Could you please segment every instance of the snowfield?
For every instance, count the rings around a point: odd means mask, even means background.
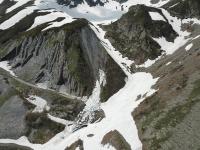
[[[131,114],[138,105],[147,97],[153,94],[158,89],[153,89],[152,86],[155,85],[158,79],[154,79],[150,73],[142,72],[130,73],[130,66],[135,62],[121,55],[122,54],[113,47],[109,40],[104,38],[105,32],[97,24],[108,24],[120,18],[132,5],[141,4],[158,8],[169,1],[168,0],[162,1],[156,4],[152,4],[149,0],[129,0],[123,4],[110,0],[104,7],[100,6],[90,7],[85,3],[82,4],[75,8],[71,9],[65,6],[58,5],[55,0],[36,0],[34,5],[26,8],[16,14],[1,24],[0,25],[0,29],[4,30],[13,26],[22,19],[36,10],[40,10],[50,12],[46,15],[36,17],[33,26],[28,30],[30,30],[41,24],[57,19],[59,17],[66,17],[62,22],[52,22],[45,30],[54,27],[58,27],[71,22],[77,18],[85,18],[91,22],[91,27],[98,37],[108,53],[121,68],[127,76],[125,86],[111,97],[110,97],[108,101],[104,103],[100,103],[100,98],[101,86],[106,84],[105,75],[102,70],[99,71],[100,77],[96,82],[96,86],[93,91],[92,95],[86,100],[86,106],[83,112],[83,116],[90,116],[95,110],[102,109],[105,114],[105,118],[98,122],[90,124],[86,127],[73,132],[74,122],[70,122],[50,115],[47,116],[54,121],[66,125],[65,130],[59,133],[46,143],[44,144],[33,144],[28,141],[26,137],[22,137],[18,140],[6,139],[0,139],[0,143],[15,143],[20,145],[27,146],[35,150],[63,150],[79,139],[83,140],[84,146],[84,150],[114,150],[115,148],[110,145],[102,146],[101,141],[106,133],[115,130],[119,131],[120,133],[130,145],[132,150],[142,150],[142,144],[138,136],[138,132],[135,123]],[[153,20],[157,20],[168,21],[179,35],[173,43],[168,41],[163,37],[157,38],[153,38],[161,47],[167,55],[174,53],[179,48],[185,45],[191,38],[186,38],[189,34],[189,32],[181,30],[181,23],[193,21],[195,23],[200,23],[200,21],[196,19],[187,19],[181,20],[175,17],[173,17],[165,10],[161,9],[166,19],[158,13],[153,12],[149,12]],[[44,99],[33,95],[27,99],[28,101],[36,106],[33,112],[40,112],[50,109]],[[26,3],[29,0],[17,0],[16,4],[8,9],[7,8],[7,13]],[[0,62],[0,67],[8,71],[13,75],[15,74],[10,70],[11,68],[8,64],[8,62]],[[136,67],[149,67],[158,59],[162,58],[162,56],[155,60],[149,60],[143,64]],[[47,88],[46,83],[41,83],[37,85],[42,88]],[[184,48],[189,50],[192,47],[191,44]],[[94,134],[94,137],[87,137],[88,134]],[[137,99],[139,95],[141,95],[141,99]],[[165,65],[168,65],[172,62],[170,62]]]

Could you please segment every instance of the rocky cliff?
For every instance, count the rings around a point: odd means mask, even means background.
[[[65,25],[61,27],[48,30],[41,32],[41,30],[46,26],[40,26],[35,29],[22,33],[18,33],[19,35],[6,41],[6,39],[10,37],[9,32],[12,36],[14,34],[9,31],[2,31],[1,35],[5,34],[9,37],[2,37],[1,54],[1,61],[9,60],[16,74],[22,79],[29,82],[34,83],[48,83],[47,87],[54,89],[59,90],[61,86],[64,87],[64,92],[70,93],[75,95],[80,96],[90,95],[94,87],[94,83],[99,77],[99,69],[106,70],[106,63],[117,65],[112,62],[113,61],[107,54],[105,50],[94,33],[89,26],[88,22],[85,20],[79,20],[69,24]],[[124,85],[121,82],[120,84],[112,88],[114,92],[110,92],[112,94],[117,91],[115,89],[119,88]],[[120,72],[119,67],[115,67],[116,71]],[[118,76],[121,78],[125,77],[122,72],[122,76]],[[17,28],[18,24],[12,29],[14,30]],[[18,28],[16,32],[21,32]]]

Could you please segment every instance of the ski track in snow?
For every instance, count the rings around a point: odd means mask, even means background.
[[[154,7],[159,7],[168,2],[168,0],[155,4],[151,4],[149,0],[129,0],[123,4],[124,11],[121,11],[121,6],[119,3],[109,0],[109,3],[106,3],[104,7],[98,6],[94,7],[90,7],[85,3],[75,8],[71,9],[67,7],[59,5],[53,0],[36,0],[34,6],[30,6],[21,11],[0,25],[0,29],[8,29],[14,25],[27,15],[38,9],[50,9],[48,10],[43,10],[51,12],[45,16],[40,16],[36,17],[35,22],[29,30],[37,26],[46,22],[52,21],[59,17],[66,17],[62,22],[52,22],[44,31],[53,27],[58,27],[73,21],[77,17],[81,18],[82,17],[87,19],[92,23],[91,27],[101,41],[108,53],[121,68],[127,76],[126,85],[109,99],[106,103],[100,103],[100,95],[101,85],[106,84],[104,72],[100,70],[100,78],[96,81],[96,85],[91,96],[87,100],[83,115],[91,115],[96,110],[103,109],[106,117],[99,122],[90,124],[86,127],[73,132],[74,124],[71,122],[49,115],[47,116],[54,121],[66,125],[65,130],[59,133],[46,143],[42,145],[40,144],[33,144],[28,141],[26,137],[22,137],[18,140],[6,139],[0,139],[0,143],[15,143],[21,145],[30,147],[36,150],[63,150],[74,142],[79,139],[83,140],[85,150],[107,150],[107,149],[111,150],[116,149],[110,145],[101,146],[101,141],[105,134],[113,130],[118,130],[130,145],[132,150],[138,150],[142,149],[142,144],[139,139],[135,123],[131,114],[138,105],[148,96],[152,95],[156,90],[151,87],[156,84],[158,79],[154,79],[150,73],[143,72],[133,73],[129,71],[130,65],[135,62],[128,59],[129,58],[124,58],[112,45],[109,40],[104,38],[105,32],[97,24],[108,24],[120,18],[123,14],[127,12],[130,6],[138,4],[143,4]],[[170,16],[168,12],[162,9],[162,12],[174,29],[179,35],[175,40],[174,43],[166,41],[165,37],[154,38],[161,46],[163,50],[165,50],[166,54],[172,54],[174,51],[183,46],[191,39],[185,37],[190,34],[187,32],[181,31],[181,23],[187,23],[191,21],[200,24],[200,21],[196,19],[186,19],[182,21],[175,17]],[[46,103],[43,101],[39,102],[36,96],[36,101],[31,103],[36,105],[35,111],[39,111],[40,112],[48,108]],[[16,4],[6,11],[9,12],[24,4],[26,0],[22,1],[18,0]],[[141,65],[136,67],[149,67],[157,60],[149,60]],[[166,21],[163,17],[156,14],[151,14],[152,19]],[[0,67],[10,70],[7,63],[0,65]],[[147,96],[136,101],[138,95],[143,95]],[[46,88],[46,83],[45,85],[41,83],[39,86]],[[94,134],[94,137],[87,137],[88,134]],[[169,61],[166,65],[170,65]]]

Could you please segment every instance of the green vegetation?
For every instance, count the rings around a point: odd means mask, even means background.
[[[64,131],[65,126],[61,124],[57,123],[56,123],[52,121],[48,118],[46,113],[31,113],[31,112],[26,115],[26,121],[28,125],[29,129],[27,132],[27,136],[28,136],[30,141],[34,143],[44,143],[48,141],[51,138],[57,133],[62,131],[63,129]]]
[[[68,49],[67,55],[68,69],[70,73],[74,74],[77,70],[79,58],[79,54],[77,48],[76,49],[73,45],[72,48]]]
[[[153,109],[151,113],[143,122],[144,125],[141,127],[141,131],[144,132],[145,132],[146,128],[148,128],[148,125],[153,124],[151,123],[154,119],[155,118],[159,118],[159,116],[165,116],[161,118],[154,124],[154,128],[155,128],[157,132],[155,134],[152,138],[148,140],[144,140],[145,143],[146,141],[150,144],[151,150],[156,150],[160,148],[161,148],[161,144],[166,141],[172,136],[173,128],[175,127],[182,122],[186,115],[190,112],[192,108],[196,103],[200,102],[200,97],[199,99],[200,93],[200,80],[196,80],[198,81],[194,82],[193,88],[188,98],[185,102],[186,103],[176,105],[176,106],[169,110],[166,114],[163,112],[159,111],[159,109],[155,109],[155,111],[153,105],[155,104],[151,105]],[[151,100],[152,101],[153,100],[152,97]],[[155,100],[154,101],[157,103]],[[155,136],[158,135],[160,136]]]
[[[6,93],[1,94],[0,97],[0,108],[4,103],[4,102],[13,96],[16,95],[17,92],[12,88],[8,88],[10,89],[7,89]]]
[[[189,113],[191,109],[194,104],[200,101],[200,98],[197,96],[200,96],[200,80],[198,80],[194,83],[194,87],[190,94],[190,95],[186,103],[178,105],[170,110],[168,112],[165,116],[165,117],[159,120],[155,126],[156,129],[161,129],[165,127],[170,126],[174,127],[183,120],[185,116]]]

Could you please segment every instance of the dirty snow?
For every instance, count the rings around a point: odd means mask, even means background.
[[[34,9],[35,8],[37,7],[29,7],[25,9],[24,9],[16,14],[12,17],[7,20],[1,24],[0,23],[0,28],[1,30],[5,30],[13,26],[25,17],[30,14],[33,13]]]

